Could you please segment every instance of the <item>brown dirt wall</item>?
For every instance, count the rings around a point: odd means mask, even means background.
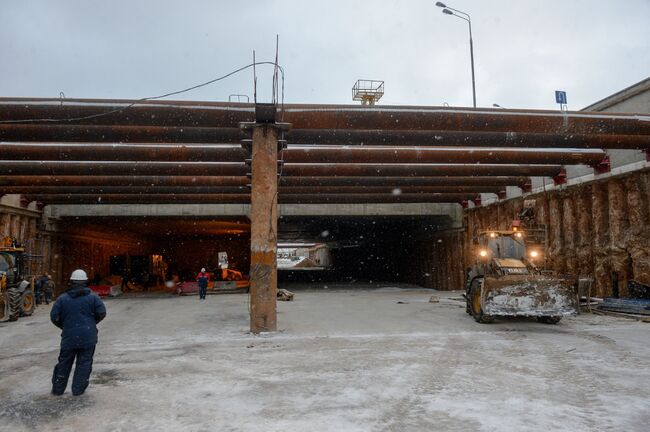
[[[524,207],[524,202],[534,202],[536,224],[547,226],[549,266],[560,274],[594,278],[595,284],[593,291],[596,296],[609,296],[612,292],[612,283],[617,280],[620,294],[624,297],[627,293],[627,281],[633,280],[650,285],[650,171],[646,170],[625,175],[504,201],[483,207],[467,209],[464,214],[465,231],[457,249],[462,249],[464,265],[470,266],[474,259],[471,243],[478,230],[506,229]],[[457,258],[452,250],[449,256],[450,263],[446,267],[459,267],[451,262]],[[449,284],[445,289],[454,288]]]

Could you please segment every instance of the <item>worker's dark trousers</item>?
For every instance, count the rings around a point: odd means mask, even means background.
[[[200,299],[205,299],[206,297],[207,291],[207,287],[199,287],[199,293]]]
[[[93,358],[95,347],[94,345],[87,348],[77,348],[69,349],[61,348],[57,364],[54,369],[52,380],[52,393],[56,395],[60,395],[64,393],[73,364],[76,357],[76,363],[71,390],[73,395],[80,395],[84,393],[89,383],[89,379],[92,369]]]

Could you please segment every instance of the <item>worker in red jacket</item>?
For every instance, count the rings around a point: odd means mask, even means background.
[[[203,267],[197,276],[197,281],[199,288],[199,292],[200,300],[205,300],[207,292],[207,288],[210,280],[209,272],[208,274],[205,269]]]

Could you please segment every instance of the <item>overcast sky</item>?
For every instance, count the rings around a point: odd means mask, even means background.
[[[254,49],[258,60],[273,61],[276,33],[280,36],[280,62],[286,70],[286,101],[294,103],[351,103],[351,87],[358,78],[386,80],[383,104],[472,106],[468,27],[465,21],[441,13],[434,0],[368,1],[340,0],[210,1],[121,0],[101,1],[77,0],[0,0],[0,96],[58,97],[61,91],[68,97],[99,98],[139,98],[169,92],[214,78],[251,62]],[[650,0],[450,0],[447,4],[472,15],[478,105],[490,107],[494,103],[510,108],[555,108],[554,89],[567,90],[569,109],[578,109],[650,76]],[[227,101],[230,94],[241,93],[252,96],[252,70],[175,99]],[[260,101],[270,99],[271,68],[257,70]]]

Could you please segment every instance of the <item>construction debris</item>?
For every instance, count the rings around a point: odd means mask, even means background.
[[[616,312],[605,310],[596,309],[592,309],[592,313],[599,315],[606,315],[618,317],[625,318],[633,319],[641,322],[650,323],[650,317],[643,315]]]
[[[629,314],[650,315],[650,300],[638,299],[627,299],[605,298],[602,304],[599,305],[599,309],[609,311]]]
[[[440,299],[438,296],[431,296],[429,300],[429,303],[439,303]]]
[[[277,300],[282,301],[293,301],[294,299],[294,293],[289,291],[285,289],[278,289],[277,294]]]
[[[638,282],[631,279],[628,283],[628,290],[630,298],[637,299],[646,299],[650,300],[650,286]]]

